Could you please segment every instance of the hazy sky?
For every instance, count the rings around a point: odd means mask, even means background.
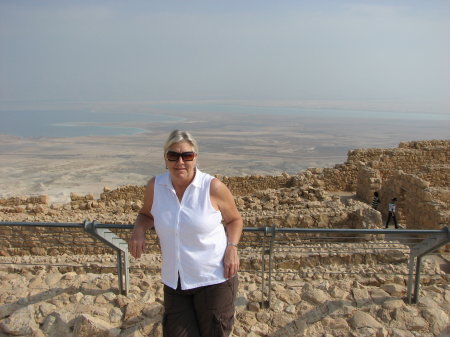
[[[79,0],[75,1],[0,0],[0,105],[18,101],[205,100],[342,100],[399,102],[429,107],[430,111],[450,112],[450,1],[426,0],[384,1],[344,0],[340,1],[262,0],[203,0],[154,1],[148,0],[116,1]]]

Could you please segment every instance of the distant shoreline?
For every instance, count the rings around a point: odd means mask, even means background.
[[[398,111],[367,106],[354,104],[329,106],[315,102],[303,103],[287,102],[283,103],[279,102],[213,101],[176,101],[172,102],[155,102],[142,105],[106,106],[95,108],[96,104],[92,103],[91,107],[86,106],[58,108],[46,108],[40,107],[23,109],[5,108],[0,108],[0,134],[7,134],[22,137],[77,137],[101,135],[106,136],[129,135],[149,131],[141,125],[163,122],[180,122],[185,118],[194,115],[202,115],[204,120],[208,120],[215,115],[229,115],[240,116],[244,118],[272,118],[277,117],[294,119],[335,119],[362,120],[369,123],[373,120],[398,121],[432,121],[450,124],[450,113],[444,113],[412,111]]]
[[[112,188],[125,185],[144,185],[149,178],[165,171],[162,150],[163,144],[169,132],[175,128],[189,130],[199,142],[199,167],[205,172],[230,176],[261,175],[295,174],[308,168],[316,167],[323,168],[346,162],[348,150],[363,148],[387,148],[396,147],[403,141],[441,139],[449,139],[450,122],[435,121],[399,120],[367,119],[304,117],[288,115],[259,115],[240,113],[214,114],[188,111],[171,115],[176,120],[135,123],[126,127],[137,127],[148,132],[131,135],[110,136],[106,135],[53,138],[34,138],[0,135],[0,156],[2,163],[0,170],[0,197],[45,194],[53,201],[67,200],[71,192],[83,194],[92,193],[99,195],[105,186]],[[153,110],[149,114],[159,114]]]

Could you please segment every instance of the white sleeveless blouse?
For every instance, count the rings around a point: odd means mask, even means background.
[[[214,176],[203,173],[197,169],[195,177],[184,193],[183,197],[180,203],[168,173],[157,176],[155,180],[153,204],[150,211],[154,219],[155,229],[159,238],[162,252],[162,280],[164,284],[176,290],[179,273],[182,290],[203,286],[217,284],[225,281],[223,259],[226,248],[227,241],[221,213],[212,206],[210,198],[210,184]]]

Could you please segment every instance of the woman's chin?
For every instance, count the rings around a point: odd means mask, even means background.
[[[178,169],[171,172],[175,177],[188,177],[188,173],[186,169]]]

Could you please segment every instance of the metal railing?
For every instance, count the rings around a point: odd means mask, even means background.
[[[116,225],[105,225],[86,220],[82,223],[24,222],[0,222],[0,248],[9,248],[19,255],[26,249],[33,253],[33,251],[37,253],[44,251],[48,252],[52,255],[54,251],[62,250],[72,252],[79,250],[81,246],[87,251],[94,253],[99,253],[98,248],[105,250],[105,245],[117,253],[117,270],[119,291],[127,296],[129,288],[129,268],[128,245],[126,241],[119,237],[108,229]],[[1,230],[9,226],[12,230],[9,231]],[[133,228],[129,224],[121,227]],[[36,232],[36,228],[42,229]]]
[[[271,282],[273,274],[279,272],[279,266],[274,266],[274,258],[279,251],[282,260],[286,259],[286,250],[291,251],[296,250],[295,259],[299,259],[302,253],[305,257],[318,256],[322,259],[331,256],[354,255],[358,254],[364,258],[369,252],[375,256],[378,255],[383,261],[385,253],[394,251],[403,252],[405,257],[409,254],[408,263],[407,300],[409,304],[418,302],[422,258],[450,242],[450,231],[447,226],[440,230],[357,229],[295,228],[277,228],[273,226],[255,230],[264,231],[262,243],[262,253],[264,257],[262,263],[262,294],[261,305],[270,307],[271,295]],[[268,287],[263,286],[266,278],[268,282]],[[269,264],[268,271],[265,264]],[[269,277],[264,277],[267,272]],[[401,262],[406,259],[400,259]]]
[[[444,245],[450,243],[450,232],[448,226],[440,230],[352,229],[302,228],[280,228],[273,227],[245,227],[240,246],[243,271],[261,273],[261,306],[270,307],[273,275],[285,273],[302,273],[302,269],[310,264],[312,260],[330,260],[343,255],[350,259],[354,259],[353,265],[363,261],[372,261],[397,259],[397,263],[408,264],[407,299],[410,304],[418,302],[422,258]],[[130,266],[127,248],[127,242],[133,225],[105,224],[87,220],[81,223],[0,222],[0,249],[8,247],[17,253],[24,249],[44,249],[51,252],[52,249],[63,249],[67,251],[71,246],[84,247],[86,252],[98,253],[100,249],[113,249],[117,255],[117,270],[120,292],[127,294],[129,287],[129,271],[134,266]],[[148,235],[154,248],[157,243],[156,235],[152,230]],[[286,270],[290,255],[294,269]],[[335,275],[352,272],[332,271]],[[391,256],[386,258],[387,254],[401,254],[397,257]],[[25,240],[23,233],[28,230],[30,232]],[[255,260],[255,253],[260,256],[260,260]],[[36,231],[36,226],[43,229]],[[11,230],[5,230],[8,226]]]

